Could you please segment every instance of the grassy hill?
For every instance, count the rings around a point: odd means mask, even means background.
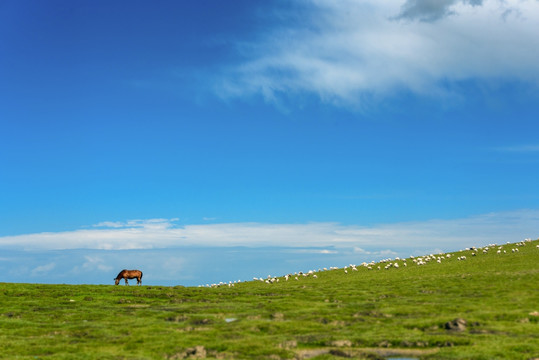
[[[303,274],[292,274],[291,278],[266,279],[210,288],[142,286],[49,285],[0,283],[0,358],[13,359],[182,359],[186,358],[257,359],[336,359],[350,358],[381,359],[392,357],[426,359],[539,359],[539,240],[461,252],[357,266]]]

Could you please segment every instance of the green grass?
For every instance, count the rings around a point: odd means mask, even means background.
[[[384,269],[358,267],[358,271],[335,270],[318,272],[316,280],[312,276],[269,284],[258,281],[238,284],[234,287],[199,288],[144,286],[49,285],[0,283],[0,358],[13,359],[180,359],[204,355],[208,358],[243,359],[341,359],[345,357],[373,359],[395,356],[429,359],[530,359],[539,356],[539,240],[518,247],[518,252],[510,252],[516,245],[502,245],[508,254],[496,254],[497,247],[491,248],[486,255],[479,251],[475,257],[468,251],[456,253],[439,264],[435,260],[419,267],[407,258],[407,267]],[[468,323],[464,332],[445,330],[444,323],[462,317]],[[468,257],[463,262],[456,259],[461,255]]]

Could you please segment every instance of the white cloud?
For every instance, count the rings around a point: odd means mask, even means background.
[[[159,219],[139,220],[130,220],[125,222],[115,221],[117,222],[109,221],[101,222],[97,224],[93,225],[93,227],[106,228],[156,228],[156,229],[169,227],[171,222],[178,221],[178,218],[168,219],[157,218]]]
[[[500,152],[517,153],[532,153],[539,152],[539,145],[517,145],[513,146],[501,147],[494,149]]]
[[[443,94],[449,84],[469,79],[494,80],[503,79],[539,83],[539,37],[536,32],[539,21],[539,0],[448,0],[439,2],[428,0],[409,0],[405,3],[369,0],[356,1],[313,0],[302,7],[293,24],[271,31],[250,44],[242,44],[242,50],[246,57],[244,62],[228,70],[218,90],[223,97],[231,97],[260,94],[268,100],[277,102],[291,94],[315,94],[324,101],[349,105],[360,105],[364,99],[390,94],[396,90],[404,89],[421,94]],[[406,21],[415,19],[432,21]]]
[[[335,223],[279,224],[245,223],[211,224],[176,226],[172,220],[160,219],[129,221],[121,227],[113,226],[109,228],[87,229],[54,233],[42,233],[0,237],[0,246],[13,249],[50,250],[83,249],[117,250],[175,248],[186,246],[217,247],[247,246],[252,247],[262,247],[266,246],[329,249],[334,250],[355,248],[357,252],[368,251],[372,254],[381,254],[380,249],[423,249],[442,248],[447,250],[496,242],[519,241],[525,237],[538,237],[539,221],[539,210],[522,210],[518,211],[486,214],[460,219],[382,224],[371,226],[344,225]],[[86,257],[85,267],[98,267],[102,264],[99,258]]]
[[[402,4],[401,12],[395,19],[403,19],[424,21],[428,22],[431,21],[435,21],[447,16],[456,14],[451,8],[458,3],[468,4],[472,6],[481,6],[484,0],[407,0],[403,6]]]
[[[364,255],[362,256],[369,255],[371,258],[376,257],[385,257],[398,255],[398,253],[392,250],[388,249],[383,250],[371,251],[366,250],[359,247],[354,247],[352,250],[353,254]]]
[[[293,253],[304,254],[336,254],[340,253],[336,250],[324,249],[298,249],[292,251]]]
[[[112,266],[105,264],[105,260],[102,258],[98,256],[84,256],[84,257],[86,261],[83,263],[82,268],[84,270],[90,270],[94,271],[96,270],[104,272],[108,272],[112,270]]]
[[[334,250],[330,250],[324,249],[325,250],[320,250],[319,253],[322,254],[337,254],[338,252]]]
[[[39,266],[35,268],[31,271],[31,273],[33,276],[37,276],[42,275],[48,273],[53,270],[56,266],[56,264],[54,263],[50,263],[48,264]]]

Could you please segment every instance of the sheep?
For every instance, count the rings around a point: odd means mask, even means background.
[[[352,271],[359,271],[358,267],[361,266],[371,270],[376,269],[381,270],[382,265],[387,271],[393,267],[397,269],[408,266],[407,260],[418,266],[422,266],[435,261],[441,265],[445,260],[457,255],[457,260],[462,261],[467,260],[466,256],[456,252],[452,254],[446,254],[441,252],[438,254],[429,254],[421,256],[411,256],[405,260],[397,256],[394,261],[390,258],[382,259],[378,261],[363,262],[358,265],[350,264],[341,268],[337,267],[329,267],[330,270],[339,270],[344,272],[344,274],[348,274]],[[320,268],[317,270],[310,270],[307,272],[297,272],[293,274],[288,274],[281,277],[273,277],[269,275],[265,278],[252,277],[254,281],[260,281],[269,284],[277,283],[282,279],[288,281],[292,276],[297,282],[300,277],[307,277],[311,276],[315,279],[319,278],[315,273],[329,270],[327,268]],[[493,249],[498,254],[507,254],[507,250],[495,244],[490,244],[481,248],[471,247],[460,251],[460,253],[470,250],[469,256],[478,256],[480,251],[484,254],[488,254],[489,250]],[[527,242],[531,242],[530,238],[518,243],[514,243],[511,249],[513,253],[519,252],[519,247],[525,246]],[[232,287],[241,281],[215,284],[206,284],[206,287],[216,287],[225,286]],[[539,250],[539,244],[535,247]],[[202,284],[198,286],[204,287]]]

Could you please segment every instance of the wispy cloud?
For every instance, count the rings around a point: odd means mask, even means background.
[[[394,256],[398,254],[394,251],[388,249],[384,250],[380,250],[374,251],[370,250],[366,250],[359,247],[355,247],[353,250],[353,253],[363,255],[368,255],[372,257],[386,256],[386,257],[390,256]]]
[[[313,0],[294,7],[296,21],[262,35],[255,42],[240,45],[246,61],[228,69],[216,90],[224,97],[239,97],[258,94],[276,103],[296,94],[313,94],[326,102],[348,105],[360,105],[365,100],[387,95],[402,89],[421,94],[444,94],[450,83],[473,79],[494,80],[503,79],[539,83],[539,73],[537,24],[539,20],[539,1],[533,0],[409,0],[405,2]]]
[[[84,256],[84,257],[86,261],[82,264],[82,269],[87,270],[109,271],[111,271],[112,267],[108,265],[105,264],[105,260],[101,257],[97,256]]]
[[[402,5],[401,11],[395,19],[400,19],[417,20],[427,22],[435,21],[447,16],[456,14],[451,8],[455,5],[460,3],[464,4],[468,4],[472,6],[481,6],[484,0],[407,0],[404,5]]]
[[[263,247],[267,246],[328,249],[332,251],[345,248],[366,251],[371,248],[384,249],[406,248],[413,249],[433,247],[451,249],[460,246],[478,245],[493,242],[517,241],[522,237],[534,237],[538,235],[539,223],[539,210],[522,210],[518,211],[487,214],[460,219],[408,222],[370,226],[346,225],[334,223],[280,224],[250,223],[232,223],[177,226],[173,220],[159,219],[129,221],[119,226],[115,223],[105,229],[102,222],[99,228],[85,229],[64,232],[27,234],[12,236],[0,237],[0,246],[13,249],[52,250],[79,249],[117,250],[180,248],[185,246],[224,247],[244,246],[253,247]],[[99,267],[100,259],[87,257],[85,267]]]
[[[125,222],[115,221],[116,222],[109,221],[101,222],[92,226],[95,228],[153,228],[157,229],[170,227],[172,222],[178,221],[178,218],[168,219],[163,219],[157,218],[159,219],[139,220],[130,220]]]
[[[309,254],[338,254],[338,251],[333,249],[299,249],[295,250],[290,251],[294,253]]]
[[[33,276],[40,275],[48,273],[53,270],[56,266],[56,264],[54,263],[47,263],[49,264],[37,266],[36,268],[32,269],[31,274]]]
[[[531,144],[527,144],[529,145],[518,145],[502,147],[499,147],[495,149],[496,151],[510,153],[532,153],[539,152],[539,145]]]

